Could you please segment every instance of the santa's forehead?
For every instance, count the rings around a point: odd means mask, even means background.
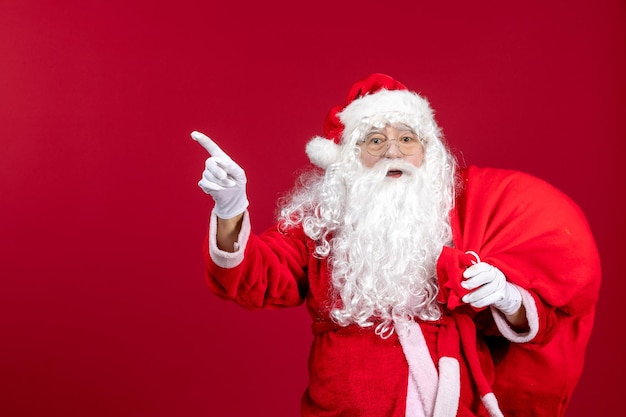
[[[367,116],[361,119],[354,131],[359,135],[368,134],[374,131],[381,131],[388,127],[392,127],[401,130],[406,130],[417,133],[421,133],[424,128],[422,121],[418,120],[410,115],[398,113],[387,113],[370,116]]]
[[[381,122],[370,126],[367,130],[367,134],[376,133],[382,133],[388,128],[392,128],[401,131],[407,131],[414,132],[415,130],[413,127],[406,123],[402,122]]]

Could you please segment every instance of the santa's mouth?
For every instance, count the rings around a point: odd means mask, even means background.
[[[398,178],[402,176],[403,175],[403,171],[401,170],[388,170],[387,175],[387,177]]]

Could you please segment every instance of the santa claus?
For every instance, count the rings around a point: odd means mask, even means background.
[[[428,101],[387,75],[374,74],[353,85],[345,103],[330,110],[324,126],[324,136],[312,138],[305,151],[315,167],[303,174],[294,189],[282,200],[278,224],[261,235],[251,234],[245,172],[208,137],[196,131],[191,134],[210,154],[199,186],[215,200],[205,252],[209,286],[215,293],[251,309],[295,306],[306,302],[315,335],[309,360],[309,384],[302,401],[302,416],[561,416],[582,370],[584,352],[591,329],[600,278],[597,251],[583,214],[568,198],[541,180],[518,172],[472,167],[458,168],[443,139]]]

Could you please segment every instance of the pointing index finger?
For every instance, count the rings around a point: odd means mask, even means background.
[[[207,136],[202,133],[194,130],[191,134],[192,139],[196,141],[212,156],[223,156],[228,157],[228,155],[211,139]]]

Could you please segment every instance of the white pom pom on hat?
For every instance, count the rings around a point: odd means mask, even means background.
[[[346,140],[344,132],[348,135],[359,125],[364,118],[380,114],[395,113],[402,114],[418,123],[425,117],[432,122],[433,114],[428,101],[417,94],[408,90],[406,86],[389,76],[381,73],[374,73],[354,84],[349,91],[344,105],[335,106],[329,111],[324,124],[324,136],[315,136],[307,143],[306,150],[307,155],[312,163],[324,169],[339,161],[342,147]]]
[[[321,136],[315,136],[306,144],[306,153],[310,161],[317,166],[325,169],[340,159],[341,146],[333,141]]]

